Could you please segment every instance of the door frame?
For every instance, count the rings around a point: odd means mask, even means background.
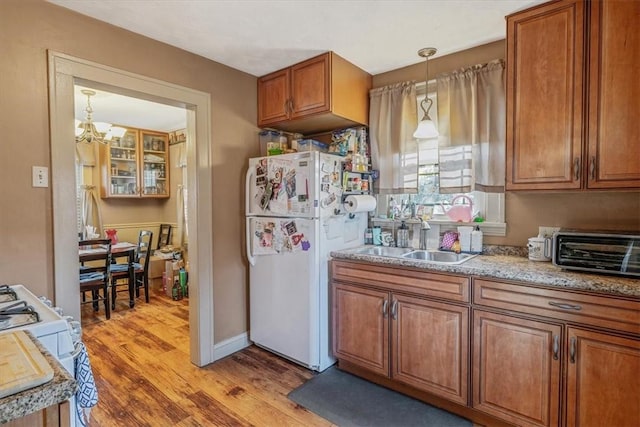
[[[199,367],[214,362],[213,273],[212,269],[213,251],[212,225],[213,221],[212,197],[211,102],[210,94],[49,50],[48,55],[49,110],[50,115],[51,167],[54,268],[54,294],[55,304],[63,308],[66,313],[79,320],[80,316],[79,280],[77,273],[78,258],[77,251],[76,204],[75,185],[75,139],[73,127],[74,119],[74,84],[82,83],[115,93],[184,108],[187,113],[187,186],[189,190],[187,223],[189,228],[190,290],[189,321],[191,362]]]

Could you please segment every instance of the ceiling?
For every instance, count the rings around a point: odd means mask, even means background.
[[[256,76],[261,76],[330,50],[341,56],[373,75],[424,61],[416,53],[422,47],[434,47],[438,49],[436,57],[505,38],[506,25],[503,17],[513,12],[544,1],[541,0],[265,0],[47,0],[53,3],[92,17],[180,48]]]
[[[186,113],[185,109],[121,95],[108,92],[94,88],[90,88],[97,93],[89,99],[93,110],[92,119],[96,122],[106,122],[136,128],[168,132],[186,128]],[[81,90],[89,88],[79,85],[74,85],[75,118],[82,121],[86,120],[87,96],[81,93]]]
[[[53,3],[106,22],[166,43],[256,76],[261,76],[331,50],[373,75],[425,61],[416,52],[425,46],[438,48],[434,58],[504,38],[506,29],[504,17],[513,12],[540,3],[544,0],[262,0],[47,0]],[[160,131],[170,131],[186,127],[186,114],[182,109],[96,90],[97,94],[91,99],[95,120]],[[85,119],[86,98],[76,86],[76,119]]]

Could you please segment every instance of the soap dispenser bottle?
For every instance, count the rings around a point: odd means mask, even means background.
[[[480,253],[482,252],[483,242],[483,233],[480,229],[476,224],[475,230],[471,233],[471,252],[476,253]]]
[[[409,237],[409,231],[408,227],[405,222],[406,221],[402,221],[401,225],[397,232],[397,246],[405,248],[408,247]]]

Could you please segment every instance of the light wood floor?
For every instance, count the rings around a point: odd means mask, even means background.
[[[146,304],[143,297],[139,298],[134,309],[128,309],[126,293],[118,297],[116,309],[109,321],[104,320],[103,306],[97,314],[92,311],[90,304],[82,306],[83,340],[87,346],[99,394],[99,402],[91,413],[91,427],[134,426],[333,426],[330,422],[308,411],[288,399],[287,394],[313,376],[312,372],[263,350],[252,346],[204,368],[196,367],[189,362],[188,301],[173,301],[164,295],[152,292],[151,302]]]

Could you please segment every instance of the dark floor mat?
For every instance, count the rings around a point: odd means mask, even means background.
[[[289,399],[341,427],[359,426],[364,427],[408,427],[421,426],[444,427],[469,427],[473,424],[465,419],[417,400],[362,379],[333,367],[330,367],[288,394]]]

